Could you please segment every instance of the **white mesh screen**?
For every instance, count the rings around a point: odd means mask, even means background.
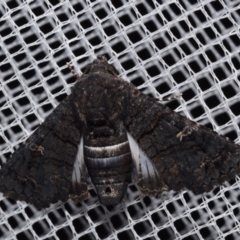
[[[239,48],[240,44],[239,26],[240,22],[240,0],[123,0],[119,1],[101,0],[60,0],[2,0],[0,4],[0,42],[1,46],[0,61],[0,143],[1,161],[5,162],[21,142],[25,140],[68,93],[75,80],[64,63],[71,62],[78,73],[99,54],[105,54],[116,67],[122,77],[129,80],[145,93],[158,98],[183,92],[183,98],[167,103],[172,109],[239,142],[240,90],[239,78],[240,62]],[[54,204],[50,209],[39,211],[24,202],[15,202],[0,195],[0,239],[47,239],[51,240],[82,239],[183,239],[187,240],[198,239],[240,239],[240,178],[236,178],[207,194],[195,196],[191,191],[185,191],[180,193],[170,192],[160,199],[141,196],[133,184],[129,187],[128,196],[124,203],[112,208],[107,208],[99,204],[95,192],[91,190],[91,198],[78,206],[71,202]]]

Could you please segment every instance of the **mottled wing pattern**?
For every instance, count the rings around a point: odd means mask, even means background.
[[[88,65],[83,75],[79,78],[70,95],[63,101],[25,143],[21,145],[8,162],[0,171],[0,190],[7,197],[17,200],[23,200],[40,208],[44,208],[60,200],[64,202],[71,197],[76,203],[88,198],[87,180],[88,176],[87,169],[93,183],[97,189],[100,200],[106,205],[119,203],[126,192],[127,184],[131,182],[133,174],[141,192],[145,195],[156,196],[167,190],[173,190],[178,191],[185,188],[189,189],[198,194],[209,191],[215,186],[233,178],[236,174],[240,174],[240,147],[232,142],[205,127],[199,125],[173,111],[156,100],[140,93],[133,85],[117,77],[114,67],[108,65],[105,56],[98,56],[97,60]],[[109,149],[117,149],[123,143],[126,148],[117,155]],[[130,149],[134,167],[134,175],[130,155]],[[87,153],[87,161],[84,163],[84,153]],[[94,157],[89,156],[89,148]],[[105,154],[96,154],[99,150]],[[128,154],[127,158],[123,158],[123,154]]]
[[[134,139],[138,146],[144,153],[139,152],[140,158],[145,160],[135,161],[137,165],[137,182],[142,193],[146,195],[159,195],[166,189],[178,191],[185,188],[190,189],[196,194],[210,191],[214,186],[222,184],[224,181],[232,179],[235,175],[240,173],[240,147],[222,136],[220,136],[215,132],[188,119],[176,113],[156,100],[140,93],[138,90],[131,89],[132,93],[129,96],[127,113],[124,117],[124,122],[130,136]],[[130,144],[131,150],[134,150]],[[149,161],[152,165],[148,165]]]
[[[75,108],[74,101],[78,99],[73,93],[60,104],[37,130],[33,134],[26,142],[22,144],[9,160],[8,164],[6,164],[0,172],[1,179],[0,184],[0,190],[7,197],[17,200],[23,200],[34,205],[39,208],[43,208],[48,207],[50,203],[54,203],[59,200],[66,201],[69,197],[74,199],[77,194],[77,200],[82,200],[88,197],[87,185],[84,181],[76,183],[72,186],[73,172],[73,167],[80,143],[81,133],[80,118],[76,116],[77,112]]]

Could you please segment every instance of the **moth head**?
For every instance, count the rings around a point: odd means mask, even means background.
[[[109,74],[115,77],[119,76],[118,75],[118,73],[116,69],[113,65],[108,64],[107,58],[103,55],[99,55],[93,62],[87,65],[83,72],[84,74],[95,73],[102,73]]]

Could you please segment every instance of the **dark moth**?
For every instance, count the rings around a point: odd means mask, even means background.
[[[100,201],[103,205],[114,205],[119,204],[126,193],[128,184],[134,181],[143,195],[158,196],[164,191],[171,190],[177,191],[186,188],[197,194],[210,191],[213,187],[233,178],[240,173],[240,147],[232,142],[205,127],[201,126],[178,114],[162,104],[157,100],[143,94],[131,84],[118,77],[115,68],[108,64],[105,56],[99,56],[95,61],[87,66],[82,76],[78,78],[71,94],[59,105],[39,128],[18,149],[0,172],[0,190],[7,197],[17,200],[23,200],[40,208],[48,207],[50,203],[55,203],[59,200],[64,201],[71,199],[78,203],[89,197],[88,188],[89,180],[93,183]]]

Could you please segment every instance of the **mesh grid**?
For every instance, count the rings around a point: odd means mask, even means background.
[[[1,161],[5,162],[21,142],[25,140],[71,90],[75,80],[64,63],[71,62],[78,73],[99,54],[106,54],[110,61],[118,69],[121,76],[136,85],[141,91],[154,97],[162,97],[182,92],[184,97],[166,104],[176,111],[234,140],[239,143],[240,89],[239,79],[240,59],[239,49],[240,43],[239,27],[240,23],[240,0],[125,0],[118,1],[102,0],[83,1],[77,0],[45,0],[41,1],[19,0],[3,0],[0,4],[0,67],[0,151]],[[100,205],[94,191],[90,190],[91,198],[78,206],[70,201],[53,205],[48,209],[39,211],[23,202],[15,202],[0,195],[0,239],[150,239],[240,239],[240,214],[239,210],[240,190],[240,178],[236,178],[209,193],[197,196],[188,190],[179,193],[171,192],[159,199],[140,196],[138,191],[133,184],[128,188],[128,197],[123,204],[111,208]]]

